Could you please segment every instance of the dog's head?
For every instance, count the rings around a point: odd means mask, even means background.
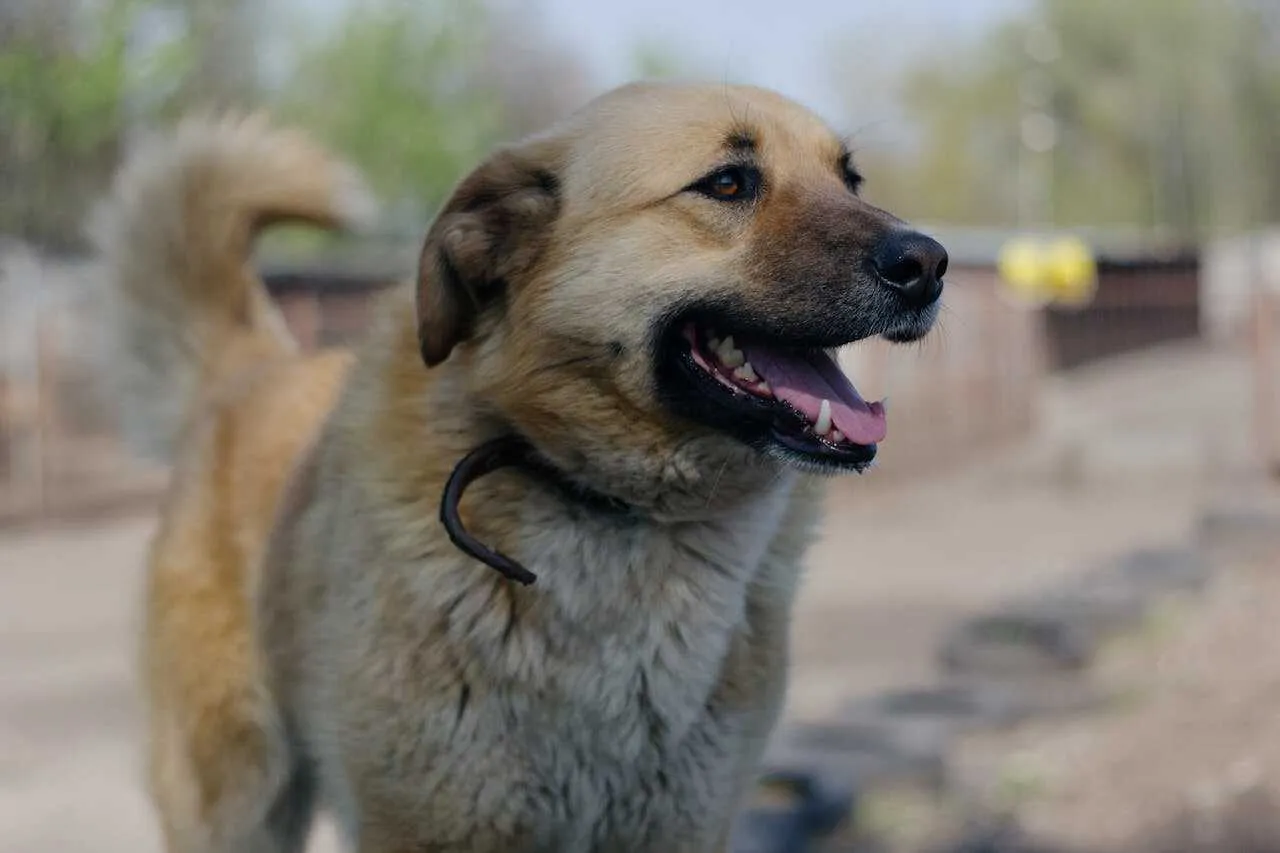
[[[631,85],[603,96],[551,131],[496,153],[460,183],[427,235],[421,258],[417,304],[421,354],[428,367],[456,361],[476,405],[522,434],[568,475],[604,492],[650,507],[729,497],[776,477],[782,465],[832,472],[861,469],[886,433],[883,407],[863,401],[831,358],[832,349],[873,335],[906,342],[924,335],[934,322],[947,261],[943,247],[858,197],[859,177],[841,140],[808,110],[772,92],[752,87]]]

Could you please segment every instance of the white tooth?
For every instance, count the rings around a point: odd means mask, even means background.
[[[881,400],[881,406],[883,413],[887,414],[889,398],[885,396],[885,398]]]
[[[829,400],[823,399],[820,407],[820,411],[814,426],[815,431],[820,435],[824,435],[830,430],[832,425],[831,412],[831,406]]]
[[[723,363],[730,368],[737,368],[742,366],[746,361],[744,354],[735,347],[732,336],[726,337],[717,351]]]
[[[749,362],[745,362],[742,366],[734,370],[734,376],[742,381],[754,383],[758,380],[758,376]]]
[[[837,429],[833,429],[831,433],[830,437],[833,442],[839,443],[845,441],[845,436],[841,431]]]
[[[770,385],[766,381],[761,381],[757,387],[757,389],[760,393],[772,396],[772,390]]]
[[[720,340],[713,335],[708,338],[708,346],[712,352],[718,352],[721,345]]]

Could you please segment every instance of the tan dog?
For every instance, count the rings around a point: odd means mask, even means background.
[[[151,557],[144,664],[150,711],[150,781],[170,851],[300,851],[316,803],[331,809],[360,852],[453,851],[720,851],[783,701],[790,608],[818,504],[812,473],[861,469],[884,434],[884,410],[861,400],[824,350],[872,335],[915,340],[932,326],[946,257],[939,245],[857,198],[858,177],[841,142],[814,115],[776,94],[752,88],[633,85],[603,96],[549,132],[494,154],[462,182],[427,234],[417,282],[387,299],[367,344],[358,354],[298,355],[248,264],[251,241],[263,224],[286,218],[338,225],[361,198],[348,171],[300,138],[252,121],[192,122],[126,167],[94,230],[115,288],[122,406],[143,446],[177,452],[173,486]],[[442,525],[441,494],[462,457],[503,436],[518,436],[527,458],[474,483],[452,528]],[[488,542],[538,578],[531,586],[513,582],[454,544]]]

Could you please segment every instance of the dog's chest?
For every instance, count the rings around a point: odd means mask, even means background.
[[[590,731],[558,727],[536,732],[525,731],[520,745],[500,753],[520,771],[509,775],[504,799],[487,805],[495,825],[509,828],[510,849],[571,853],[654,853],[685,850],[709,850],[736,803],[738,759],[751,725],[733,713],[719,716],[709,709],[687,730],[683,738],[664,744],[657,738],[621,757],[607,722]]]
[[[542,620],[536,612],[487,664],[511,678],[507,688],[477,697],[456,743],[473,745],[458,758],[454,773],[475,772],[475,744],[484,743],[503,772],[486,777],[490,791],[496,778],[505,778],[505,794],[490,801],[497,823],[520,827],[511,836],[530,838],[529,851],[674,851],[706,848],[733,806],[744,752],[758,728],[759,707],[733,708],[719,698],[736,645],[746,642],[748,597],[776,522],[766,506],[724,525],[655,531],[625,527],[594,531],[573,526],[580,539],[568,540],[563,535],[531,536],[526,556],[547,582],[544,593],[555,601]]]
[[[602,520],[552,524],[533,516],[524,556],[539,573],[548,608],[530,613],[503,650],[489,645],[486,666],[508,675],[507,688],[476,699],[475,718],[466,722],[474,736],[456,743],[485,743],[506,780],[506,793],[489,801],[497,824],[520,827],[511,838],[530,838],[526,849],[562,853],[666,853],[708,849],[735,804],[742,754],[759,725],[760,707],[732,708],[718,698],[736,648],[750,632],[745,607],[781,515],[782,495],[721,523],[654,528]],[[458,753],[460,773],[476,757]],[[472,661],[487,652],[471,647]]]
[[[746,628],[746,607],[753,585],[774,580],[760,577],[762,559],[776,531],[785,494],[747,506],[740,515],[716,522],[657,528],[606,519],[547,525],[535,513],[526,550],[532,564],[543,568],[543,607],[532,613],[517,643],[499,649],[489,646],[490,665],[527,690],[523,695],[554,697],[548,709],[566,720],[579,714],[612,727],[595,746],[628,761],[654,739],[678,740],[705,715],[708,698],[722,677],[730,645]],[[593,737],[573,725],[564,736]]]
[[[474,579],[463,586],[406,587],[405,597],[369,596],[388,603],[400,617],[374,616],[374,648],[404,648],[403,633],[436,617],[430,639],[418,640],[418,652],[368,667],[369,657],[332,647],[347,674],[317,706],[357,709],[364,723],[354,727],[343,710],[331,721],[313,720],[312,731],[361,730],[360,754],[385,756],[365,772],[381,786],[395,776],[397,812],[412,817],[424,849],[453,850],[438,844],[441,831],[474,839],[457,850],[568,853],[642,853],[706,849],[735,804],[745,753],[755,749],[773,710],[764,684],[758,701],[723,702],[724,686],[751,635],[747,604],[755,589],[787,579],[760,576],[788,496],[780,490],[725,521],[664,527],[589,517],[555,517],[555,507],[527,506],[517,557],[540,576],[525,598],[508,597],[512,589],[481,574],[488,570],[456,555],[456,576]],[[328,737],[316,745],[331,801],[352,828],[361,823],[363,783],[347,774]],[[417,653],[437,662],[413,677]],[[443,684],[436,668],[446,661],[451,675]],[[370,697],[377,696],[379,712],[369,717]]]

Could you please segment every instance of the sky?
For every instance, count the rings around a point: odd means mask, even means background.
[[[893,95],[884,82],[897,66],[924,53],[944,57],[955,44],[1032,0],[513,0],[518,6],[542,10],[547,32],[583,57],[602,88],[629,80],[635,48],[641,42],[656,42],[679,52],[699,76],[769,86],[812,107],[847,133],[875,133],[894,124]],[[292,0],[313,19],[332,18],[358,0]]]
[[[673,47],[697,62],[699,73],[769,86],[805,103],[834,121],[847,119],[849,90],[859,92],[858,100],[878,101],[874,81],[854,81],[861,66],[886,71],[925,52],[944,56],[950,45],[1024,5],[1028,0],[724,0],[536,0],[543,8],[551,31],[581,52],[606,84],[625,82],[634,44],[649,39]]]

